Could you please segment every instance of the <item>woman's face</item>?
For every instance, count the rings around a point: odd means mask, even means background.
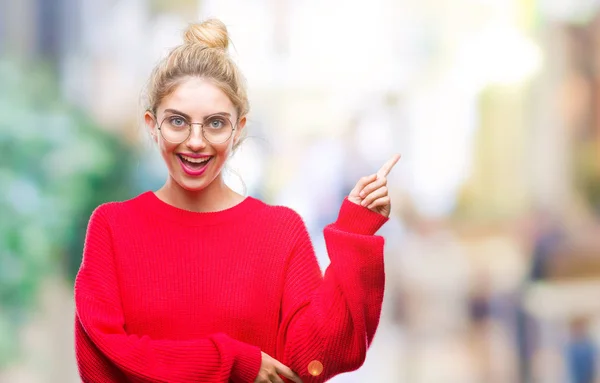
[[[199,78],[189,78],[183,82],[169,95],[162,100],[156,111],[156,117],[149,112],[145,113],[145,120],[167,166],[171,179],[184,189],[190,191],[199,191],[204,189],[220,176],[221,171],[239,138],[246,121],[245,116],[241,117],[239,123],[234,105],[225,93],[209,81]],[[224,122],[230,121],[234,129],[230,138],[220,143],[211,143],[203,136],[201,125],[196,123],[205,123],[205,130],[222,127]],[[186,140],[180,143],[168,142],[175,139],[165,140],[163,136],[168,137],[167,123],[171,128],[171,133],[176,132],[180,128],[180,133],[186,131],[187,123],[192,123],[192,132]],[[158,128],[161,123],[162,136]]]

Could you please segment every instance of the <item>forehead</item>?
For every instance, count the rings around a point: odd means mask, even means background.
[[[185,80],[175,88],[173,92],[164,98],[158,110],[173,109],[186,113],[194,119],[202,119],[204,116],[216,113],[223,112],[230,113],[233,117],[235,114],[235,107],[227,95],[218,87],[209,81],[201,78],[192,77]]]

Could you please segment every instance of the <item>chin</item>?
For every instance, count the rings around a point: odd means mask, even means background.
[[[181,178],[176,181],[176,182],[181,188],[187,191],[192,192],[199,192],[205,189],[211,183],[206,183],[204,180],[200,181],[199,179],[198,181],[182,180]]]
[[[174,164],[173,168],[170,169],[170,178],[182,189],[189,192],[199,192],[204,190],[217,180],[220,172],[215,172],[215,168],[210,168],[200,176],[191,176],[187,174],[179,168],[179,164]]]

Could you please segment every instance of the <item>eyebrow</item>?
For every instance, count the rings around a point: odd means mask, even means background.
[[[189,121],[191,121],[191,116],[183,112],[173,109],[169,108],[164,110],[164,113],[169,113],[173,114],[180,115],[185,118]],[[230,118],[232,114],[225,112],[217,112],[204,116],[203,119],[205,119],[211,116],[220,115],[225,116]]]

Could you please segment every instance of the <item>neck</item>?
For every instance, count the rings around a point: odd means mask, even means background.
[[[213,212],[227,209],[241,202],[245,198],[231,189],[224,183],[221,173],[217,178],[212,181],[208,186],[201,190],[197,191],[190,191],[183,188],[169,176],[165,184],[155,193],[158,197],[169,204],[181,209],[197,212]]]

